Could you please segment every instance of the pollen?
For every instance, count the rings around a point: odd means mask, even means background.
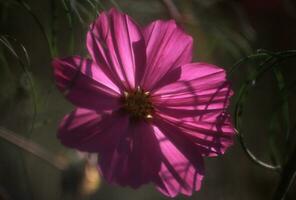
[[[151,97],[149,92],[145,91],[139,87],[137,89],[129,92],[124,92],[123,97],[123,108],[126,112],[130,114],[131,118],[134,119],[138,120],[140,119],[144,119],[148,120],[153,118],[153,106],[151,101]]]

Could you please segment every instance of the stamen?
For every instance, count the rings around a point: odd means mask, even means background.
[[[137,91],[141,91],[141,90],[140,86],[137,86]]]
[[[147,119],[152,119],[153,117],[153,116],[149,114],[147,115],[146,116]]]
[[[151,119],[153,118],[152,114],[154,109],[150,98],[150,92],[145,92],[139,87],[137,87],[137,89],[133,91],[123,93],[123,109],[130,114],[131,118],[136,119]]]
[[[124,91],[124,97],[127,98],[129,94],[127,93],[129,92]]]

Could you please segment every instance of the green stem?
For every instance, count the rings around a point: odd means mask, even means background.
[[[252,58],[257,58],[262,56],[267,57],[260,65],[258,69],[256,74],[240,88],[239,93],[235,106],[235,118],[234,116],[235,126],[239,132],[238,136],[239,140],[244,151],[250,160],[258,165],[268,169],[279,171],[281,167],[278,165],[272,165],[264,162],[259,159],[250,151],[245,142],[243,132],[241,129],[242,125],[241,118],[243,110],[243,103],[249,91],[252,86],[252,82],[257,80],[261,78],[263,74],[267,71],[274,68],[274,66],[289,58],[296,57],[296,50],[290,50],[282,52],[273,53],[266,51],[261,50],[258,54],[254,54],[246,57],[242,59],[235,63],[231,71],[230,70],[230,75],[242,64]]]
[[[119,5],[115,0],[110,0],[110,1],[119,11],[123,11],[122,10]]]
[[[25,138],[20,136],[20,135],[6,129],[2,127],[0,127],[0,138],[1,138],[8,142],[13,144],[23,150],[37,157],[43,161],[60,170],[64,169],[66,167],[67,163],[63,160],[59,159],[54,155],[50,153],[39,145]]]
[[[58,55],[57,40],[57,36],[56,38],[57,32],[57,25],[56,23],[58,15],[57,17],[57,11],[56,4],[55,0],[51,0],[51,17],[52,15],[51,22],[51,41],[52,53],[53,57],[57,56]]]
[[[292,185],[292,184],[296,177],[296,148],[294,148],[294,150],[292,154],[289,158],[285,165],[284,165],[279,184],[274,194],[273,199],[274,200],[284,200],[288,192]]]
[[[74,39],[73,24],[72,13],[69,7],[70,7],[69,3],[70,4],[68,0],[66,1],[67,0],[62,0],[63,7],[65,12],[67,16],[68,22],[68,29],[70,33],[70,39],[69,37],[70,42],[69,49],[70,54],[73,54],[74,48]]]
[[[238,133],[238,138],[240,143],[243,150],[251,161],[259,166],[269,169],[278,171],[280,168],[280,166],[278,165],[272,165],[262,161],[255,156],[252,152],[247,146],[245,142],[244,137],[243,131],[240,131],[239,129]],[[236,126],[238,130],[240,126],[241,128],[241,124],[240,117],[242,114],[242,110],[241,106],[242,104],[243,98],[245,98],[246,93],[249,88],[249,87],[246,83],[240,90],[238,100],[239,103],[236,104],[235,109],[235,126]]]

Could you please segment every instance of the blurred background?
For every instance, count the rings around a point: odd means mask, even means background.
[[[244,144],[261,160],[273,166],[280,165],[284,167],[287,163],[296,163],[296,156],[293,162],[293,151],[296,147],[295,88],[296,57],[294,51],[287,51],[296,49],[296,1],[290,0],[115,0],[0,0],[0,164],[0,200],[59,200],[63,199],[80,200],[102,199],[115,200],[156,200],[167,199],[150,185],[144,186],[137,190],[108,185],[100,177],[96,169],[96,155],[88,155],[62,146],[56,137],[59,120],[73,109],[72,105],[64,99],[61,93],[55,88],[51,63],[52,58],[73,55],[87,56],[85,37],[89,25],[102,10],[115,7],[132,16],[142,27],[155,19],[169,19],[174,18],[185,31],[193,36],[195,44],[194,61],[201,61],[215,64],[224,68],[229,72],[229,77],[236,95],[232,99],[231,112],[240,132],[244,134]],[[242,141],[236,138],[235,143],[224,155],[216,158],[205,158],[206,174],[201,191],[195,193],[190,199],[221,200],[248,200],[271,199],[284,176],[282,172],[257,165],[249,159],[241,145]],[[296,183],[292,183],[285,199],[296,199]],[[186,199],[182,195],[175,199]]]

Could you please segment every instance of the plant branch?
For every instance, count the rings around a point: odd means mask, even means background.
[[[13,132],[2,127],[0,127],[0,138],[1,138],[10,143],[13,144],[19,148],[33,155],[46,162],[52,166],[60,170],[62,170],[66,168],[67,164],[66,160],[61,159],[49,152],[41,146]]]
[[[181,22],[182,20],[182,16],[178,9],[172,0],[162,0],[163,3],[166,7],[169,12],[170,16],[178,22]]]

